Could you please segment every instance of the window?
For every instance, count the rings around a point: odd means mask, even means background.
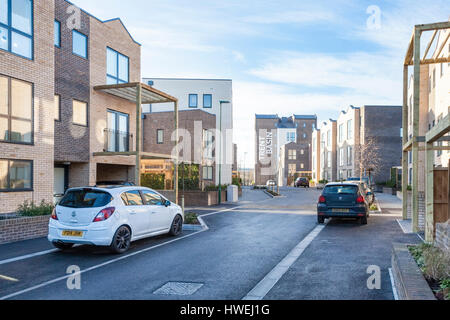
[[[433,72],[433,88],[435,88],[436,84],[436,69],[434,69]]]
[[[0,159],[0,191],[32,191],[32,161],[12,160]]]
[[[125,56],[110,48],[107,48],[107,84],[112,84],[129,83],[129,57]]]
[[[136,190],[135,191],[131,191],[123,193],[121,197],[123,201],[126,206],[142,206],[144,203],[140,193],[140,191]]]
[[[291,160],[296,160],[297,158],[297,154],[296,150],[288,150],[288,159]]]
[[[327,165],[330,169],[332,166],[332,153],[330,152],[328,152],[328,160],[327,158],[328,162]]]
[[[72,37],[73,45],[72,50],[73,48],[73,54],[74,54],[87,59],[88,54],[87,51],[88,44],[87,43],[87,36],[73,29],[72,33]]]
[[[60,22],[55,20],[54,23],[54,45],[57,47],[61,47],[61,24]]]
[[[12,1],[4,0],[0,0],[0,49],[5,50],[29,59],[33,59],[33,0],[16,0]]]
[[[198,95],[196,94],[189,94],[189,108],[197,108],[198,106]]]
[[[213,167],[211,166],[204,166],[203,169],[203,180],[213,180]]]
[[[340,166],[344,166],[344,150],[345,149],[341,148],[339,150],[339,164]]]
[[[296,142],[296,133],[294,132],[287,132],[286,136],[287,138],[287,142]]]
[[[157,132],[157,144],[164,144],[164,130],[160,129],[158,129]]]
[[[74,100],[73,101],[73,123],[78,125],[87,126],[87,103],[82,102]]]
[[[107,142],[107,148],[108,152],[126,152],[130,151],[129,144],[130,139],[129,128],[129,115],[127,114],[111,110],[108,110],[107,118],[108,124],[107,135],[108,133]]]
[[[303,128],[306,128],[307,126],[307,124],[305,123],[303,123]]]
[[[210,94],[207,94],[203,95],[203,108],[212,108],[212,95]]]
[[[328,131],[327,134],[327,145],[330,146],[331,146],[331,131]]]
[[[347,149],[347,165],[352,165],[353,161],[353,148],[350,146],[348,146]]]
[[[347,125],[347,139],[353,139],[353,120],[348,120]]]
[[[304,163],[301,163],[300,167],[302,168],[300,169],[304,169],[305,168]]]
[[[342,142],[343,140],[343,133],[344,129],[343,126],[345,125],[341,124],[339,126],[339,142]]]
[[[305,132],[303,135],[303,139],[307,139],[307,134]]]
[[[158,194],[154,192],[150,191],[142,191],[142,194],[146,205],[160,206],[164,204],[165,202],[162,197]]]
[[[32,84],[22,81],[0,76],[0,141],[19,143],[31,144],[33,139],[33,89]]]
[[[204,158],[211,159],[213,158],[213,132],[205,129],[203,131],[203,142]]]
[[[289,164],[288,167],[288,174],[292,176],[295,175],[296,171],[297,171],[296,164]]]
[[[60,97],[59,95],[55,95],[54,98],[54,120],[59,121],[60,121]]]
[[[301,155],[305,155],[303,154],[305,153],[303,149],[301,151]]]
[[[98,208],[107,206],[113,199],[112,195],[106,192],[97,190],[87,189],[79,189],[77,190],[73,190],[68,192],[59,203],[60,206],[72,208]]]

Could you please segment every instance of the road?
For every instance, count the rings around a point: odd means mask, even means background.
[[[120,256],[112,255],[105,249],[86,246],[77,247],[67,252],[54,251],[45,238],[0,246],[0,299],[46,299],[75,300],[79,299],[158,300],[190,299],[197,300],[240,300],[256,292],[263,292],[260,297],[266,299],[394,299],[389,275],[391,242],[418,242],[417,236],[403,234],[394,215],[377,215],[370,218],[368,226],[362,226],[352,221],[331,221],[324,227],[318,227],[315,208],[320,193],[315,190],[284,188],[282,198],[272,198],[261,191],[246,189],[239,203],[211,209],[198,210],[209,229],[200,231],[186,231],[176,239],[165,236],[136,242],[127,254]],[[366,283],[368,276],[366,268],[371,265],[378,265],[381,270],[382,285],[380,290],[368,290]],[[68,290],[68,266],[77,266],[81,271],[81,290]],[[24,258],[20,257],[41,252],[41,255]],[[176,283],[168,289],[165,285],[169,283]]]

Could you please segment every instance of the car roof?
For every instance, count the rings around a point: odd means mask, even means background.
[[[331,182],[333,183],[329,183],[325,186],[340,186],[347,185],[354,186],[358,187],[358,183],[356,182]]]
[[[123,193],[128,191],[141,190],[149,190],[155,192],[157,192],[156,191],[146,187],[136,186],[107,186],[103,187],[81,187],[73,188],[69,189],[69,191],[86,189],[102,191],[107,192],[114,196],[115,195],[119,195]]]

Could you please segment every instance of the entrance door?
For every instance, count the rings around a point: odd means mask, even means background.
[[[62,167],[55,167],[54,170],[54,202],[55,204],[63,197],[66,190],[67,181],[66,180],[66,168]]]

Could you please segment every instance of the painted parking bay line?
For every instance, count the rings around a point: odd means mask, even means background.
[[[326,226],[326,225],[319,225],[298,244],[290,253],[251,290],[242,300],[250,300],[254,301],[258,300],[262,300],[269,292],[278,282],[282,277],[298,259],[302,255],[305,250]]]
[[[0,280],[4,280],[14,282],[18,282],[19,280],[14,278],[3,275],[0,274]]]

